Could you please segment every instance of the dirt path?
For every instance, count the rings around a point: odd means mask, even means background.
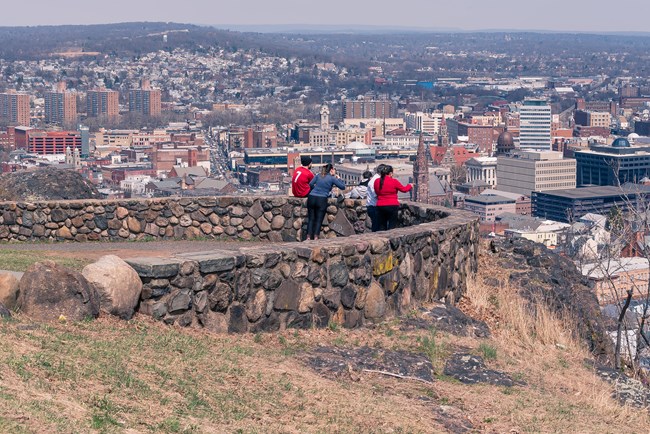
[[[243,247],[249,247],[262,246],[262,242],[246,242],[205,240],[195,241],[180,240],[174,241],[125,242],[69,243],[62,242],[56,243],[8,243],[0,244],[0,250],[28,252],[41,252],[47,257],[81,258],[94,260],[102,256],[111,254],[124,258],[128,258],[148,256],[159,257],[168,257],[178,253],[225,250],[233,250]]]

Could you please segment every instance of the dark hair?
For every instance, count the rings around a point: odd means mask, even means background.
[[[369,179],[374,175],[369,171],[367,170],[363,172],[362,177],[364,179]]]
[[[392,173],[393,173],[393,167],[389,165],[385,165],[381,168],[380,173],[381,177],[380,179],[380,183],[379,190],[382,190],[384,182],[386,176]]]
[[[330,163],[328,163],[321,167],[321,176],[325,176],[333,169],[333,165]]]
[[[301,165],[307,167],[305,166],[309,166],[312,162],[312,158],[310,156],[304,155],[300,157]]]
[[[383,169],[386,165],[382,163],[376,167],[375,172],[376,174],[380,174],[380,176]]]

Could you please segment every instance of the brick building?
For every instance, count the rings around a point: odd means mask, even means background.
[[[30,95],[23,93],[19,93],[15,91],[8,91],[10,92],[0,93],[0,118],[7,121],[13,125],[28,126],[30,125]]]
[[[82,144],[81,135],[78,131],[47,131],[31,130],[27,132],[27,152],[39,155],[58,155],[65,154],[67,149],[74,151],[76,149],[81,153]]]
[[[145,116],[158,117],[161,115],[161,91],[158,89],[151,89],[148,80],[144,80],[141,89],[133,89],[129,91],[129,112],[139,113]]]
[[[111,117],[115,117],[119,115],[119,92],[105,89],[99,89],[87,91],[86,104],[87,117],[97,117],[102,116]]]

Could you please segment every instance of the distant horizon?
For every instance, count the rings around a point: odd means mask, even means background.
[[[50,24],[20,25],[10,26],[0,24],[0,28],[26,28],[80,26],[106,26],[127,24],[150,23],[194,26],[212,28],[229,31],[260,33],[313,34],[393,34],[416,33],[424,34],[429,33],[528,33],[551,34],[575,34],[609,36],[631,36],[646,37],[650,36],[650,30],[641,31],[625,30],[611,30],[607,31],[589,30],[575,30],[526,28],[497,28],[467,29],[456,27],[429,27],[359,24],[220,24],[209,24],[174,21],[160,21],[146,20],[144,21],[119,21],[102,23],[64,24]]]
[[[458,27],[423,27],[386,25],[338,24],[211,24],[207,25],[199,24],[193,24],[199,26],[206,26],[224,30],[231,30],[245,32],[272,33],[309,33],[330,31],[334,33],[370,33],[374,31],[386,33],[513,33],[573,34],[582,34],[628,36],[650,36],[650,30],[641,31],[621,30],[600,31],[596,30],[577,30],[521,28],[497,28],[465,29]]]
[[[244,26],[248,28],[297,26],[311,28],[318,27],[325,23],[329,26],[346,27],[372,26],[376,28],[406,28],[433,31],[437,29],[451,29],[464,32],[480,32],[486,29],[502,29],[506,31],[588,33],[648,33],[647,18],[650,14],[650,2],[635,3],[633,13],[626,13],[622,4],[613,4],[607,0],[546,0],[542,6],[525,2],[519,2],[500,7],[483,0],[466,0],[459,5],[433,0],[413,0],[407,4],[397,4],[383,0],[330,0],[325,4],[292,0],[242,0],[238,2],[214,2],[210,0],[193,0],[180,4],[174,0],[113,0],[104,7],[90,7],[86,0],[31,0],[27,14],[24,4],[12,2],[6,5],[0,18],[0,26],[28,26],[123,23],[128,22],[172,22],[233,28]]]

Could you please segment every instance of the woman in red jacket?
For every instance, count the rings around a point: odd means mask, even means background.
[[[375,181],[374,188],[377,195],[377,211],[380,231],[392,229],[397,226],[399,204],[397,196],[397,192],[408,192],[414,187],[410,183],[405,186],[400,183],[397,179],[393,178],[393,169],[391,165],[386,165],[380,174],[380,178]]]

